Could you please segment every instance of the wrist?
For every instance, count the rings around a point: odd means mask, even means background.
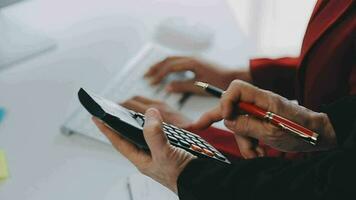
[[[252,81],[252,76],[249,69],[243,69],[237,70],[231,69],[221,68],[215,73],[219,74],[218,79],[214,79],[216,80],[213,84],[223,89],[227,89],[231,82],[236,79],[251,83]]]
[[[195,156],[191,156],[191,157],[185,160],[182,164],[178,166],[176,171],[174,175],[171,177],[175,177],[174,178],[171,182],[170,180],[170,183],[168,187],[175,193],[178,194],[178,187],[177,185],[178,179],[180,175],[186,167],[192,160],[196,158]]]
[[[230,73],[231,78],[230,76],[231,81],[236,80],[234,79],[238,79],[249,83],[252,83],[252,76],[249,69],[242,69],[238,70],[231,70]]]

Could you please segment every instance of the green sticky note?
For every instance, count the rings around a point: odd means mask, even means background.
[[[0,151],[0,179],[4,179],[8,177],[9,173],[8,172],[7,164],[5,156],[5,152],[1,150]]]

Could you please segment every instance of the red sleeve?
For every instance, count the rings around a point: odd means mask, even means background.
[[[216,128],[211,126],[208,129],[196,131],[197,130],[190,130],[190,131],[195,133],[200,136],[226,156],[231,160],[240,159],[242,158],[234,136],[231,132]],[[296,159],[302,157],[303,154],[297,153],[285,153],[272,148],[261,143],[260,142],[260,146],[262,146],[266,151],[266,155],[269,157],[283,157],[287,159]]]
[[[252,78],[255,85],[266,90],[270,90],[283,96],[289,99],[294,99],[296,98],[295,94],[295,90],[296,78],[297,67],[299,63],[299,58],[284,57],[286,58],[272,59],[262,58],[258,59],[254,59],[250,60],[250,69]]]
[[[194,130],[191,132],[193,132],[200,136],[205,140],[212,145],[222,153],[228,157],[230,159],[240,158],[242,157],[236,142],[235,143],[235,138],[232,133],[221,129],[216,128],[211,126],[207,129],[198,131]]]

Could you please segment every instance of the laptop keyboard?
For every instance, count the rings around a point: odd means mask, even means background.
[[[136,95],[144,96],[149,98],[162,100],[174,108],[177,109],[181,108],[184,103],[181,99],[185,97],[181,94],[168,94],[164,91],[165,85],[173,79],[177,79],[182,77],[182,74],[176,75],[178,78],[173,75],[169,76],[167,80],[160,85],[153,87],[150,85],[148,81],[143,78],[144,74],[148,69],[151,66],[173,54],[167,50],[157,46],[151,44],[144,46],[141,50],[116,76],[113,80],[111,80],[101,94],[104,98],[116,100],[118,102],[122,102]],[[79,133],[104,142],[109,143],[109,142],[99,131],[91,121],[91,116],[82,108],[78,108],[66,121],[61,128],[62,132],[66,134]]]

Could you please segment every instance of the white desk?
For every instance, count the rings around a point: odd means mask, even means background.
[[[209,58],[222,61],[223,64],[241,63],[248,55],[247,42],[243,40],[227,7],[222,0],[197,0],[193,1],[171,0],[103,0],[99,1],[75,0],[33,0],[5,9],[4,14],[41,30],[57,40],[58,45],[56,49],[41,56],[18,64],[0,72],[0,106],[7,108],[7,115],[0,127],[0,148],[6,150],[10,173],[10,178],[0,182],[0,200],[85,199],[116,199],[125,200],[129,198],[125,182],[127,176],[136,172],[133,166],[110,146],[79,135],[67,136],[60,134],[59,127],[74,104],[75,94],[80,86],[98,90],[104,86],[106,80],[152,36],[153,28],[163,19],[170,17],[181,17],[209,24],[216,33],[213,48],[204,54]]]

